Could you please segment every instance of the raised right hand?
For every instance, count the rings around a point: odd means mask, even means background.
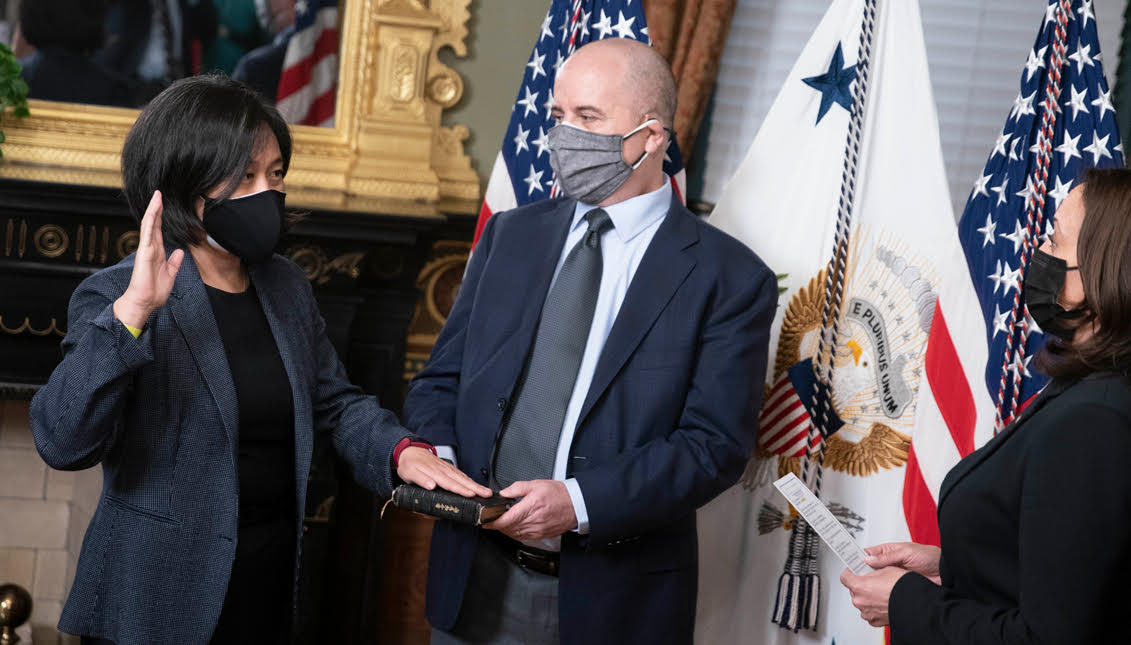
[[[867,564],[875,569],[891,566],[897,567],[921,574],[936,584],[941,584],[939,565],[942,550],[938,547],[910,542],[888,543],[870,547],[865,550],[868,555],[866,559]]]
[[[131,280],[125,292],[113,305],[114,315],[126,325],[140,329],[153,311],[164,305],[167,300],[184,257],[184,251],[179,248],[166,258],[161,226],[163,209],[161,191],[155,191],[141,222],[138,247],[135,256]]]

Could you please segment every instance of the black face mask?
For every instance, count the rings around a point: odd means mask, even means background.
[[[273,189],[241,197],[218,201],[205,198],[205,209],[203,217],[203,227],[210,237],[223,248],[248,264],[260,263],[269,259],[281,236],[284,218],[285,194]]]
[[[1022,297],[1034,322],[1045,332],[1067,340],[1072,338],[1075,332],[1071,326],[1066,324],[1083,316],[1084,312],[1078,309],[1066,310],[1058,302],[1059,293],[1064,288],[1066,272],[1070,270],[1077,270],[1079,267],[1067,267],[1065,260],[1053,256],[1040,250],[1035,250],[1024,281]]]

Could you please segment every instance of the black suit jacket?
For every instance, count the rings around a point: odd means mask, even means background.
[[[938,514],[942,546],[941,588],[917,574],[907,574],[896,583],[889,602],[892,637],[894,645],[976,645],[993,643],[1102,644],[1131,642],[1125,616],[1131,600],[1131,396],[1131,381],[1116,374],[1095,374],[1075,384],[1052,383],[1009,428],[963,460],[948,474],[941,488]]]
[[[559,610],[562,643],[658,643],[691,642],[696,601],[697,559],[696,509],[733,484],[741,474],[753,444],[767,359],[769,330],[777,298],[775,275],[744,245],[696,218],[674,198],[635,274],[601,354],[574,434],[567,475],[577,479],[590,521],[590,534],[565,533],[562,544]],[[574,212],[575,201],[560,199],[539,202],[491,217],[475,250],[457,298],[425,369],[413,380],[405,405],[405,424],[433,443],[455,446],[460,468],[484,485],[501,424],[534,337],[540,312]],[[428,575],[427,614],[434,627],[450,629],[458,617],[476,549],[478,529],[442,521],[434,526]]]

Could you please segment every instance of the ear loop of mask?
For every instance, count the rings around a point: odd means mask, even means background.
[[[1074,271],[1080,268],[1077,266],[1068,267],[1066,266],[1065,270],[1066,272],[1070,271]],[[1065,312],[1070,311],[1060,304],[1059,299],[1059,295],[1058,293],[1056,304],[1061,307]]]
[[[650,124],[659,120],[653,118],[647,120],[622,137],[622,141],[627,139],[642,130]],[[644,161],[648,156],[649,154],[646,149],[639,158],[630,167],[635,171]]]

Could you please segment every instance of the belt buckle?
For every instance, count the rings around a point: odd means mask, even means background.
[[[549,557],[538,554],[520,547],[516,551],[515,558],[519,566],[552,576],[557,576],[557,563]]]

